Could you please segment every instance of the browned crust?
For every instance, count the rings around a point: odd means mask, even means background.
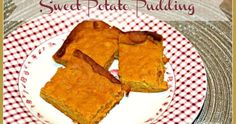
[[[168,63],[169,61],[169,57],[168,59],[165,55],[163,58],[164,59],[162,59],[164,64]]]
[[[122,83],[118,80],[111,74],[100,65],[96,63],[93,59],[88,56],[81,51],[77,49],[73,52],[73,56],[74,56],[80,59],[84,60],[92,67],[93,71],[109,79],[112,83],[120,84]]]
[[[61,58],[65,53],[67,46],[73,41],[75,37],[81,30],[86,29],[106,29],[111,28],[115,30],[119,30],[120,32],[124,34],[129,34],[130,44],[136,44],[145,42],[146,38],[148,38],[148,36],[151,36],[153,39],[153,41],[159,41],[159,42],[163,40],[163,37],[160,35],[154,32],[146,31],[137,31],[123,32],[117,28],[116,27],[112,27],[104,22],[99,20],[87,20],[80,23],[74,28],[65,41],[61,47],[53,56],[54,60],[58,62],[57,60]]]
[[[127,38],[128,36],[128,41],[121,41],[121,43],[131,44],[131,45],[135,44],[139,44],[145,42],[148,38],[150,39],[151,37],[151,41],[155,42],[153,43],[158,42],[162,42],[163,40],[163,39],[162,35],[155,33],[157,32],[143,31],[132,31],[128,32],[124,32],[123,35],[128,35]]]
[[[53,58],[55,61],[60,63],[59,59],[65,54],[66,49],[71,43],[79,32],[84,29],[105,29],[112,28],[112,29],[120,31],[123,34],[128,34],[129,36],[130,41],[128,41],[128,44],[137,44],[145,42],[149,35],[150,36],[154,39],[151,41],[157,42],[159,41],[160,43],[163,39],[164,38],[160,35],[154,32],[146,31],[137,31],[123,32],[117,28],[116,27],[112,27],[104,22],[99,20],[87,20],[78,24],[72,31],[64,42],[62,46],[60,48],[53,56]]]
[[[162,35],[155,33],[157,32],[144,31],[144,33],[150,36],[152,36],[155,41],[157,41],[162,42],[163,40],[163,39]]]
[[[163,38],[162,35],[155,33],[157,32],[143,31],[131,31],[127,32],[124,32],[123,35],[128,35],[127,37],[129,38],[125,41],[118,41],[121,43],[133,45],[138,44],[145,42],[148,38],[150,39],[151,37],[151,41],[155,43],[156,42],[163,42]],[[164,65],[165,64],[169,61],[169,57],[168,59],[165,55],[163,58]]]
[[[77,49],[73,52],[73,56],[78,57],[76,58],[83,59],[85,61],[92,67],[93,71],[109,79],[112,83],[121,84],[123,90],[126,91],[126,96],[128,96],[130,91],[131,91],[131,87],[125,84],[123,84],[118,80],[110,73],[100,65],[97,63],[91,58],[85,54],[81,51]]]
[[[66,49],[69,45],[74,39],[75,37],[81,30],[86,29],[106,29],[111,28],[115,30],[117,30],[121,32],[118,28],[114,27],[112,27],[104,22],[99,20],[87,20],[85,21],[84,21],[78,24],[72,31],[64,42],[60,49],[53,55],[54,60],[58,62],[59,62],[58,59],[60,59],[65,53]]]

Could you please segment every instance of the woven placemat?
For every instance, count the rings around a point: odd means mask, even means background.
[[[232,100],[231,96],[232,94],[232,64],[231,66],[232,60],[232,31],[231,29],[232,25],[231,16],[229,12],[224,9],[223,10],[230,21],[218,22],[214,21],[216,22],[190,21],[175,22],[177,21],[166,22],[178,30],[190,40],[194,46],[198,51],[200,55],[203,60],[206,67],[208,84],[207,95],[203,108],[197,119],[196,119],[194,123],[225,123],[227,124],[232,123],[232,106],[231,108]],[[20,25],[26,22],[21,21],[4,21],[4,36],[6,36]],[[5,19],[8,18],[11,13],[15,10],[16,6],[12,0],[5,0],[4,5],[4,13]],[[32,10],[34,9],[33,7],[25,9],[23,13],[32,14],[32,16],[36,16]],[[152,13],[152,16],[158,17]],[[18,14],[21,16],[21,13]]]

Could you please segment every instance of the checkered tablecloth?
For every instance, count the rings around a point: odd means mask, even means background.
[[[176,83],[176,88],[174,92],[174,96],[169,106],[166,110],[156,110],[164,113],[157,119],[151,119],[147,122],[151,124],[158,123],[168,124],[177,123],[191,123],[197,116],[203,104],[206,94],[207,87],[206,74],[202,60],[196,50],[184,36],[174,28],[167,24],[151,16],[140,13],[138,18],[134,11],[123,11],[115,12],[111,11],[105,12],[92,10],[89,17],[84,9],[80,11],[66,12],[59,12],[49,15],[44,15],[30,21],[20,26],[6,37],[3,43],[4,59],[3,57],[4,67],[4,82],[3,86],[4,102],[4,122],[7,124],[15,124],[42,123],[27,109],[22,101],[18,88],[19,74],[24,61],[31,52],[33,50],[42,43],[58,35],[71,31],[78,23],[88,19],[100,19],[114,26],[119,25],[118,27],[124,31],[137,30],[154,31],[160,34],[164,37],[165,55],[170,58],[170,63],[174,71]]]

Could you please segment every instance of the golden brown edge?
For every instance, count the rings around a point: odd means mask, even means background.
[[[107,108],[102,109],[99,111],[97,111],[103,113],[97,117],[97,114],[93,120],[93,121],[97,122],[101,120],[106,115],[105,113],[109,112],[112,107],[119,103],[120,100],[122,99],[125,92],[128,94],[129,92],[129,88],[126,88],[128,87],[122,85],[121,82],[114,77],[106,70],[101,66],[98,64],[91,58],[79,50],[75,50],[72,55],[78,58],[83,60],[91,66],[94,72],[100,74],[100,75],[105,77],[109,79],[112,83],[119,84],[121,85],[122,91],[117,93],[113,99],[105,105]],[[67,110],[59,100],[57,104],[53,99],[54,98],[49,98],[46,94],[42,87],[40,94],[41,97],[46,101],[51,104],[59,110],[71,118],[75,121],[78,121],[78,117],[80,121],[81,122],[85,122],[88,121],[83,119],[77,114],[79,113],[70,113],[72,112],[71,110]],[[58,105],[59,104],[61,105]]]
[[[155,43],[160,42],[162,43],[163,42],[163,38],[162,35],[159,34],[155,32],[145,31],[130,31],[126,32],[123,32],[123,34],[129,35],[129,37],[128,35],[129,39],[128,43],[127,40],[125,43],[119,42],[119,44],[125,44],[132,45],[139,44],[144,42],[148,39],[149,39],[153,42]],[[148,84],[145,82],[132,82],[135,83],[140,84],[144,84],[146,87],[147,85],[147,87],[143,89],[144,88],[139,89],[141,88],[137,89],[139,90],[135,89],[131,90],[132,86],[131,86],[130,90],[132,91],[139,92],[159,92],[167,90],[163,87],[163,86],[167,87],[168,90],[168,87],[168,86],[166,81],[162,81],[164,82],[160,82],[162,83],[158,85],[162,86],[160,88],[154,88],[154,89],[151,87],[148,88]],[[163,53],[162,63],[163,61],[163,66],[169,61],[169,57],[168,59]],[[165,73],[165,69],[164,67],[164,72],[162,73]],[[126,84],[132,83],[130,81],[129,83]],[[164,78],[164,74],[162,77]],[[120,78],[121,80],[121,77]]]
[[[117,28],[118,27],[111,26],[104,22],[100,20],[87,20],[78,24],[72,31],[66,39],[63,44],[59,49],[53,56],[53,58],[56,62],[60,63],[60,59],[65,53],[67,47],[73,40],[73,39],[77,33],[78,32],[85,28],[97,29],[102,28],[112,28],[119,31],[124,34],[127,33],[125,34],[139,33],[153,37],[154,41],[158,41],[162,42],[163,41],[163,37],[155,32],[145,31],[134,31],[124,32]],[[134,41],[134,42],[130,44],[138,43]],[[144,42],[146,40],[144,40],[140,42]]]
[[[94,72],[98,73],[103,76],[107,78],[112,82],[117,84],[121,84],[122,83],[118,80],[111,74],[101,66],[98,64],[91,58],[85,54],[81,51],[77,49],[73,52],[73,56],[74,56],[80,59],[84,60],[91,66],[94,71]]]
[[[73,39],[77,33],[81,31],[82,29],[86,28],[95,29],[99,29],[112,28],[116,30],[117,30],[121,31],[118,28],[114,27],[111,26],[104,22],[100,20],[87,20],[85,21],[84,21],[78,24],[72,31],[66,39],[63,44],[59,49],[53,56],[53,58],[56,62],[60,63],[60,59],[65,53],[67,46],[69,46],[69,45],[73,40]]]
[[[159,42],[163,42],[163,39],[162,35],[159,34],[155,32],[145,31],[129,31],[127,32],[121,32],[124,34],[129,34],[127,35],[133,34],[138,35],[142,34],[140,35],[145,35],[146,37],[141,41],[134,41],[133,39],[129,38],[130,39],[130,43],[127,43],[131,45],[142,43],[145,42],[146,39],[151,37],[153,39],[151,39],[154,43]],[[163,54],[164,55],[162,61],[163,59],[163,61],[165,65],[168,61],[169,63],[169,58],[168,58]],[[125,44],[127,44],[126,42]]]
[[[77,49],[73,52],[73,56],[75,56],[76,57],[84,60],[92,67],[93,71],[109,79],[112,83],[119,84],[121,85],[123,90],[126,91],[126,95],[128,95],[130,91],[130,87],[126,85],[124,85],[117,79],[108,71],[102,67],[102,66],[97,63],[91,58],[85,54],[81,51]]]
[[[143,42],[147,39],[145,38],[153,38],[151,39],[154,43],[163,41],[163,37],[155,32],[145,31],[131,31],[123,32],[119,29],[115,27],[112,27],[106,23],[100,20],[86,20],[88,21],[84,21],[78,24],[69,35],[61,47],[53,56],[53,57],[56,62],[60,63],[60,57],[62,57],[65,53],[67,46],[73,41],[73,37],[77,34],[76,33],[85,28],[92,28],[96,29],[103,28],[113,28],[120,31],[121,34],[125,34],[132,35],[132,34],[137,35],[143,35],[146,37],[142,40],[136,41],[134,39],[130,39],[130,43],[127,43],[132,45],[134,44],[138,44]],[[105,70],[105,69],[88,56],[83,53],[79,50],[78,49],[74,51],[74,56],[81,57],[83,57],[89,63],[90,63],[94,70],[95,71],[100,74],[108,78],[114,83],[122,84],[121,83],[121,82],[112,76],[109,72],[103,70]],[[163,60],[164,64],[168,62],[170,60],[164,56],[163,55]],[[130,90],[130,87],[126,85],[125,87],[124,85],[122,86],[126,89],[127,93],[128,94]],[[108,69],[109,65],[105,65],[108,66],[104,68]],[[109,61],[108,64],[112,62],[110,61]],[[114,56],[115,58],[115,55]],[[85,57],[86,56],[88,57]]]
[[[142,43],[146,41],[146,39],[150,39],[151,37],[151,39],[154,43],[158,42],[162,42],[163,40],[163,39],[162,35],[159,34],[155,32],[147,31],[128,31],[126,32],[122,32],[123,35],[128,35],[129,39],[129,41],[126,41],[125,44],[128,44],[133,45]],[[118,43],[122,43],[124,42],[120,42]]]

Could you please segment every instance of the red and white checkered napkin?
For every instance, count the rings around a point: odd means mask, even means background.
[[[23,103],[18,90],[18,79],[21,68],[25,60],[32,50],[36,48],[43,42],[56,36],[70,31],[80,22],[87,19],[100,19],[125,31],[137,30],[154,31],[160,34],[164,37],[165,55],[170,58],[170,63],[174,71],[176,83],[176,87],[173,98],[169,106],[166,110],[158,110],[160,111],[164,111],[163,114],[156,119],[150,119],[147,123],[153,124],[158,123],[168,124],[177,123],[191,123],[197,116],[203,104],[206,94],[207,83],[206,80],[206,74],[202,60],[196,50],[186,38],[179,32],[168,24],[158,20],[151,16],[140,13],[137,18],[134,11],[121,11],[117,12],[111,11],[106,12],[94,10],[90,12],[89,18],[85,10],[69,12],[59,12],[49,15],[44,15],[32,20],[21,26],[6,37],[3,44],[4,56],[4,86],[3,90],[4,96],[4,121],[6,124],[11,123],[23,124],[28,123],[42,123],[35,117],[30,112]]]

